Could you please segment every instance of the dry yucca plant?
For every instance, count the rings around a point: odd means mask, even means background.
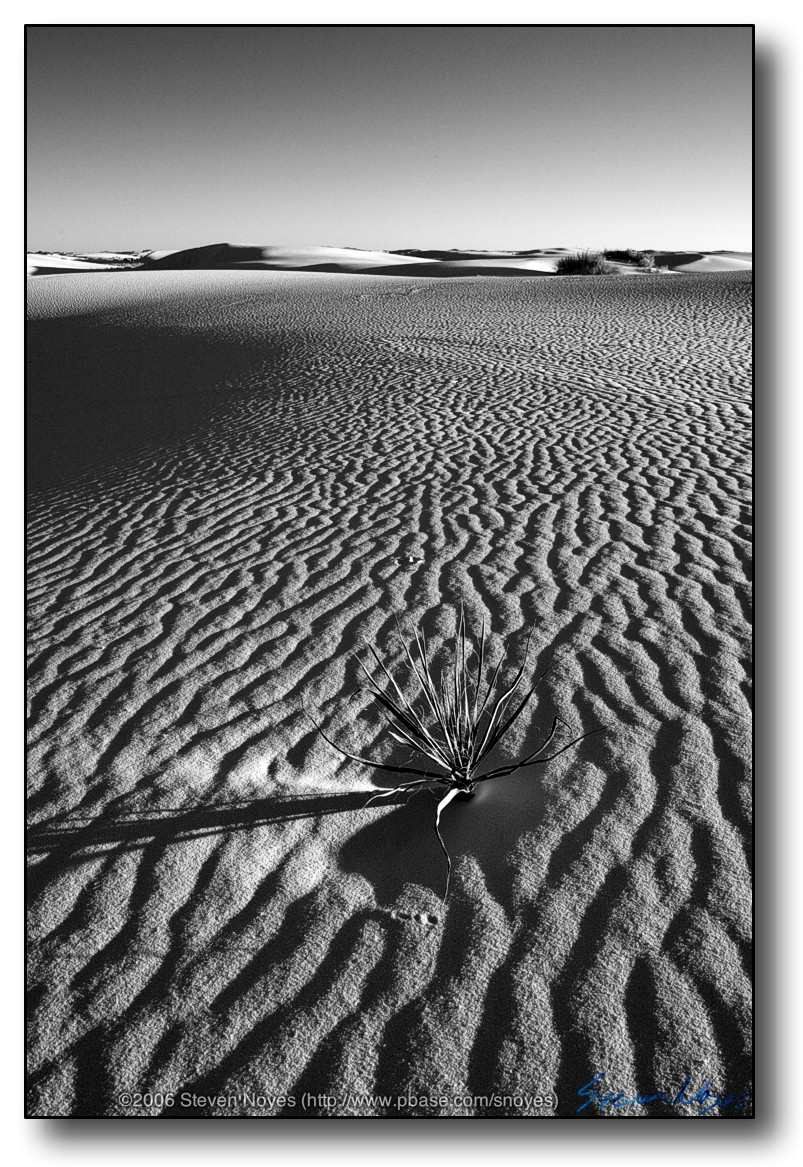
[[[618,274],[619,270],[615,264],[611,263],[597,252],[581,252],[576,254],[560,257],[555,266],[555,273],[561,275],[595,275]]]
[[[402,640],[404,651],[420,692],[413,701],[407,698],[373,647],[366,646],[390,686],[384,690],[360,659],[356,658],[368,684],[362,689],[374,698],[392,738],[438,768],[422,769],[379,762],[342,749],[311,719],[326,741],[344,757],[380,770],[417,776],[412,780],[393,787],[380,788],[365,804],[403,792],[410,794],[429,788],[441,794],[435,813],[434,830],[447,861],[447,893],[452,862],[440,832],[440,816],[448,804],[458,796],[471,797],[477,784],[509,775],[529,765],[546,763],[598,730],[592,730],[577,737],[547,756],[541,756],[551,743],[563,719],[554,717],[550,733],[536,751],[516,761],[480,774],[483,765],[526,708],[538,685],[551,669],[546,670],[524,691],[520,688],[529,657],[529,636],[524,660],[511,685],[499,692],[498,682],[507,653],[506,649],[483,685],[486,668],[486,627],[484,619],[477,651],[467,631],[462,605],[450,663],[445,666],[438,681],[435,677],[431,652],[424,633],[414,632],[417,659]],[[414,707],[420,701],[421,713]]]

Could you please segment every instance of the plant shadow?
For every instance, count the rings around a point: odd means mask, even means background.
[[[545,765],[530,765],[518,773],[479,784],[470,799],[455,798],[441,815],[440,832],[453,865],[458,855],[469,854],[480,864],[489,892],[502,903],[509,899],[512,872],[506,861],[522,836],[534,829],[542,819],[550,794],[544,785]],[[445,894],[448,864],[435,832],[436,803],[446,790],[438,787],[438,794],[426,789],[393,806],[392,810],[372,819],[344,844],[340,853],[340,865],[347,871],[360,873],[374,885],[379,903],[394,903],[406,883],[419,883],[441,896]],[[597,749],[598,737],[585,739],[560,759],[562,774],[568,777],[581,749],[585,759]]]

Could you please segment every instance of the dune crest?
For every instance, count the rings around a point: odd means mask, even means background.
[[[152,251],[142,258],[137,270],[262,270],[387,275],[432,278],[545,275],[555,274],[557,259],[583,248],[554,248],[526,251],[418,251],[410,248],[396,252],[325,246],[253,246],[222,243],[186,249]],[[660,252],[656,257],[656,264],[671,271],[714,272],[752,270],[752,256],[741,253]],[[110,269],[110,263],[93,263],[91,259],[53,255],[28,255],[28,275],[39,275]],[[645,274],[633,264],[619,263],[616,268],[623,274]]]

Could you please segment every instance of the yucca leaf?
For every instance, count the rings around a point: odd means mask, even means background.
[[[424,727],[418,728],[409,721],[391,699],[379,691],[374,697],[380,706],[387,708],[399,724],[396,728],[404,728],[410,735],[412,739],[409,744],[432,757],[432,761],[438,761],[448,769],[450,762],[448,755],[437,741]]]
[[[539,750],[518,762],[495,770],[475,779],[476,783],[508,775],[531,764],[539,764],[552,760],[584,739],[597,733],[603,732],[602,728],[597,728],[580,735],[552,754],[544,758],[538,756],[546,747],[547,742],[539,748]],[[554,734],[554,722],[553,731],[550,735],[548,742]]]
[[[524,649],[524,660],[516,675],[514,682],[497,700],[483,735],[482,744],[476,751],[476,765],[482,757],[490,752],[501,738],[503,733],[498,732],[498,727],[501,723],[504,712],[508,702],[521,683],[530,653],[530,635]],[[539,678],[524,700],[524,705],[529,700],[542,678]],[[516,716],[522,712],[518,709]],[[496,682],[496,672],[493,680]]]
[[[423,747],[440,752],[437,742],[433,741],[426,730],[415,725],[406,718],[402,712],[385,694],[377,693],[374,697],[386,722],[394,726],[409,735],[417,748]],[[446,760],[441,753],[441,761]],[[383,711],[387,709],[387,714]]]
[[[463,613],[461,604],[461,612],[455,637],[455,644],[453,658],[453,708],[456,728],[459,727],[459,721],[461,700],[460,689],[460,646],[461,634],[463,626]]]
[[[475,686],[473,709],[473,728],[475,732],[478,721],[478,705],[485,660],[486,634],[486,623],[484,615],[481,628],[477,672]]]
[[[507,733],[528,703],[538,686],[546,675],[550,672],[555,664],[551,664],[538,678],[511,714],[505,720],[500,722],[487,746],[483,752],[483,756],[487,756],[498,743]]]
[[[401,729],[386,719],[388,726],[388,732],[393,739],[403,745],[409,747],[421,755],[428,758],[437,765],[443,765],[439,757],[428,750],[423,748]]]
[[[425,778],[442,781],[445,776],[436,772],[424,771],[408,767],[402,767],[381,763],[356,755],[344,750],[333,741],[323,730],[314,718],[305,710],[307,715],[321,735],[332,747],[345,757],[377,769],[402,773],[415,774]]]
[[[476,749],[475,754],[476,765],[488,753],[499,738],[494,736],[505,710],[506,705],[520,683],[523,673],[523,665],[512,685],[502,694],[497,698],[485,729],[481,743]]]
[[[419,669],[407,646],[404,646],[404,650],[432,712],[438,722],[442,720],[440,707],[436,690],[432,681],[425,639],[422,645],[416,632],[416,641],[422,661],[423,673]]]
[[[491,677],[488,683],[485,695],[481,705],[476,721],[477,726],[481,718],[486,711],[489,702],[494,694],[499,674],[507,655],[506,650],[503,650],[502,654],[492,673]]]
[[[359,662],[372,687],[372,694],[376,700],[386,705],[396,718],[406,725],[409,730],[430,743],[435,749],[440,749],[440,745],[426,727],[410,701],[405,698],[392,676],[371,647],[370,651],[379,662],[385,674],[389,678],[405,707],[406,712],[382,690],[368,672],[363,663]],[[448,758],[442,753],[444,763],[448,765]]]
[[[517,765],[527,764],[527,760],[537,757],[548,746],[555,734],[558,723],[565,724],[562,719],[556,716],[553,720],[552,726],[549,734],[537,751],[531,755],[521,763],[517,763]],[[492,772],[495,776],[499,776],[499,771],[508,767],[501,767],[497,770]],[[478,782],[491,775],[485,775],[477,779]]]
[[[413,793],[434,783],[427,780],[420,779],[414,782],[401,784],[397,787],[383,788],[374,792],[364,805],[363,809],[366,809],[375,799],[386,798],[392,795],[400,793]]]
[[[444,900],[448,894],[448,889],[451,870],[451,859],[443,841],[440,831],[440,818],[442,813],[445,808],[460,792],[457,787],[453,787],[447,792],[439,802],[436,809],[435,824],[435,832],[439,843],[446,857],[447,863],[447,873],[446,888],[444,894]]]
[[[396,692],[401,703],[416,717],[411,704],[405,696],[397,683],[373,647],[369,645],[368,648],[374,658],[392,685]],[[363,669],[369,677],[379,692],[381,691],[376,683],[362,664]]]

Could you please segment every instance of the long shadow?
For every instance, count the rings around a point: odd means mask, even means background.
[[[107,854],[113,849],[115,854],[142,849],[155,842],[166,845],[202,836],[250,829],[264,824],[316,817],[361,809],[371,796],[369,791],[278,800],[272,798],[221,804],[217,806],[166,809],[143,814],[121,815],[115,818],[105,815],[79,819],[63,815],[31,827],[27,833],[26,850],[29,855],[47,855],[28,873],[29,892],[34,896],[64,864],[79,863]]]
[[[136,323],[106,323],[89,314],[32,321],[27,325],[26,376],[27,479],[29,492],[37,492],[81,474],[85,469],[99,470],[174,441],[198,426],[216,405],[232,396],[244,374],[257,368],[266,373],[277,364],[285,348],[276,339],[254,338],[253,344],[243,343],[241,336],[225,336],[217,326],[180,331],[139,313]]]

